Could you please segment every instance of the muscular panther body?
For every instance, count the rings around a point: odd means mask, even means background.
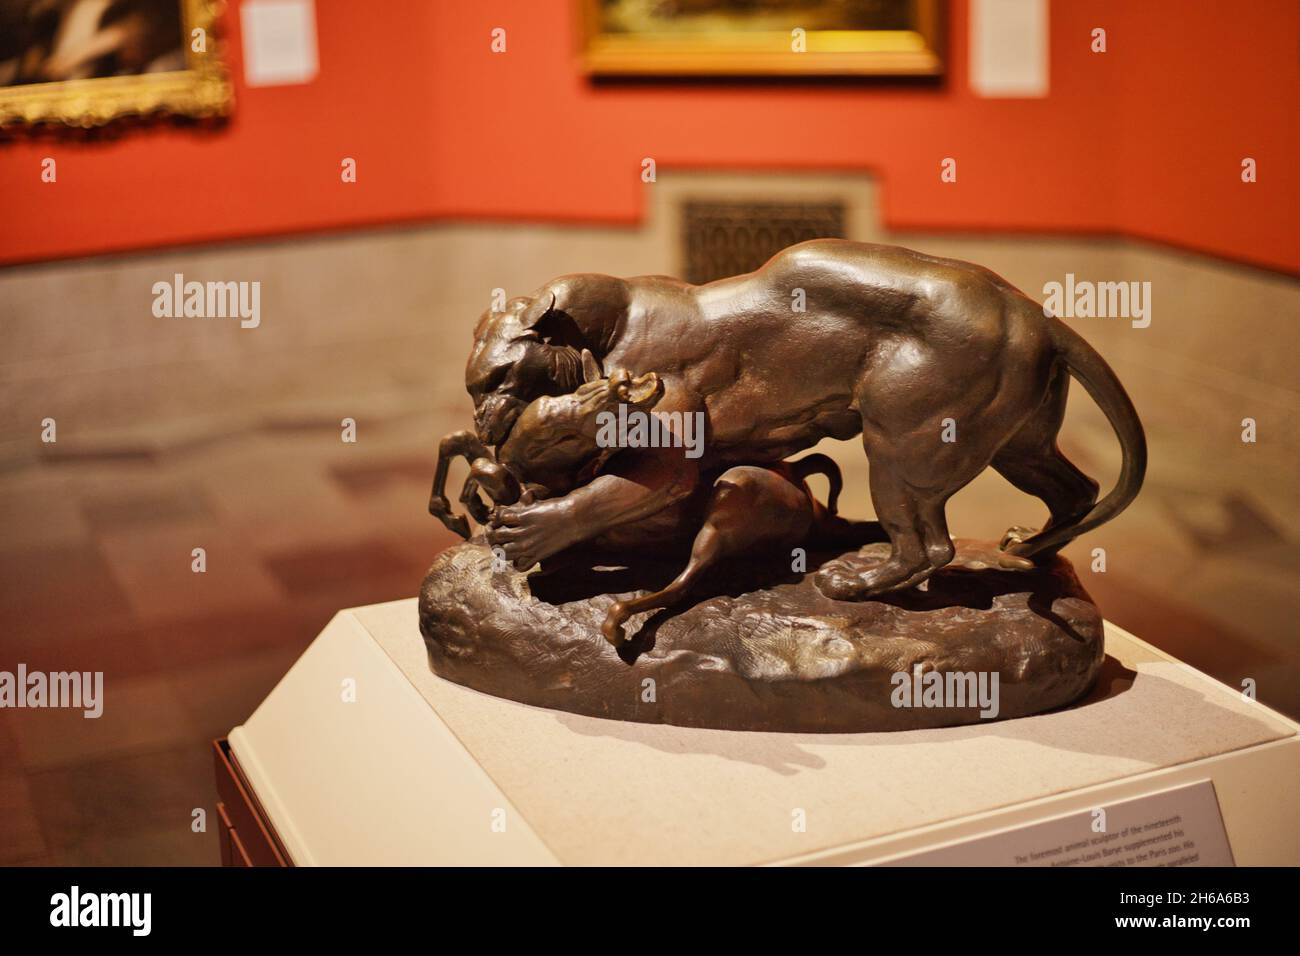
[[[1083,339],[1006,281],[981,267],[894,247],[835,240],[816,240],[789,247],[753,273],[697,286],[659,275],[626,279],[594,274],[564,276],[480,319],[466,374],[479,439],[488,446],[506,442],[520,414],[536,397],[569,393],[581,382],[581,353],[635,374],[656,370],[665,385],[660,411],[705,415],[704,457],[687,462],[680,448],[629,449],[609,460],[602,473],[559,497],[499,508],[488,539],[521,568],[564,550],[639,525],[695,494],[702,475],[716,474],[733,464],[774,464],[828,436],[844,440],[860,432],[871,464],[870,491],[878,518],[892,542],[889,559],[863,571],[823,574],[817,584],[831,598],[860,599],[921,583],[955,554],[944,514],[947,499],[990,465],[1019,488],[1044,500],[1051,519],[1039,533],[1009,532],[1003,546],[1012,556],[1041,559],[1118,514],[1136,496],[1146,467],[1145,439],[1136,412],[1110,367]],[[1098,485],[1063,456],[1056,444],[1071,376],[1078,378],[1112,423],[1124,452],[1117,488],[1098,503]]]

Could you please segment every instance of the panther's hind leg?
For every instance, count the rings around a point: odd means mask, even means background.
[[[1057,444],[1057,435],[1063,419],[1069,379],[1063,370],[1054,377],[1047,401],[1020,428],[992,459],[992,466],[1017,488],[1042,500],[1049,509],[1050,520],[1043,530],[1079,520],[1088,513],[1097,501],[1099,484],[1080,470],[1062,453]],[[1033,529],[1014,527],[1007,531],[1001,544],[1004,549],[1013,549],[1036,533]],[[1047,558],[1058,549],[1041,553]]]
[[[863,416],[863,442],[870,464],[870,491],[877,517],[891,543],[890,555],[882,562],[866,564],[859,558],[827,562],[814,581],[825,596],[845,600],[860,600],[916,586],[953,559],[955,550],[948,534],[944,512],[947,501],[989,465],[994,454],[1028,417],[1024,409],[1041,399],[1042,384],[1033,376],[989,376],[989,367],[1014,362],[1025,366],[1035,358],[1029,345],[1013,346],[1026,354],[1010,354],[1003,316],[995,313],[973,315],[964,321],[961,340],[898,338],[878,349],[858,384],[855,398]]]

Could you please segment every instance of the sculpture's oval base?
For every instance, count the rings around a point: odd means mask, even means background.
[[[456,546],[439,555],[422,585],[418,612],[433,671],[449,680],[486,693],[538,706],[612,719],[736,730],[844,733],[938,727],[1025,716],[1069,704],[1089,690],[1103,659],[1103,619],[1065,559],[1028,571],[1000,570],[994,545],[959,541],[956,561],[931,577],[925,588],[858,603],[829,600],[813,586],[819,557],[810,553],[807,572],[742,563],[721,569],[699,589],[715,596],[675,609],[639,615],[628,623],[629,644],[617,650],[602,638],[599,627],[612,600],[663,586],[680,568],[679,562],[646,559],[633,570],[573,566],[544,575],[494,569],[493,554],[479,541]],[[843,560],[868,564],[883,559],[888,545],[873,545]]]

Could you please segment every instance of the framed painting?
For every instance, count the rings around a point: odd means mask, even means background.
[[[593,76],[932,76],[942,74],[940,47],[944,6],[941,0],[581,0],[581,46],[584,69]]]
[[[81,127],[99,126],[119,117],[163,112],[192,117],[222,115],[230,109],[231,87],[211,32],[220,0],[0,0],[0,126],[22,123],[56,123]]]

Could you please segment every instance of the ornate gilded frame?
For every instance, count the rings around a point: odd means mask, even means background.
[[[944,0],[915,0],[916,28],[909,30],[810,30],[806,35],[806,52],[793,53],[790,34],[779,32],[720,31],[694,36],[679,34],[619,34],[601,30],[600,0],[580,0],[580,46],[582,65],[590,76],[935,76],[944,72],[941,52]]]
[[[196,118],[226,115],[232,103],[232,87],[212,28],[224,5],[221,0],[177,0],[181,5],[187,68],[180,71],[60,81],[0,88],[0,125],[50,123],[87,128],[102,125],[120,117],[144,115],[160,111]],[[206,50],[195,53],[190,39],[197,28],[207,33]]]

